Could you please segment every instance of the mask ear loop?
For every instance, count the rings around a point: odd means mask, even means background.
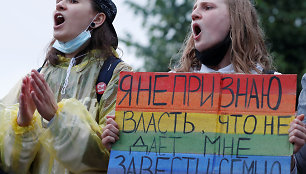
[[[91,31],[94,29],[94,28],[96,24],[95,25],[94,21],[96,18],[100,13],[97,13],[90,23],[86,29],[86,31],[90,29],[91,28],[90,32]]]

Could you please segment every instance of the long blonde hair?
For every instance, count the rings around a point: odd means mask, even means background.
[[[228,4],[230,19],[230,34],[232,43],[230,49],[231,47],[231,51],[230,58],[236,73],[251,73],[252,70],[254,70],[258,73],[263,73],[256,67],[259,65],[265,70],[269,70],[273,69],[272,62],[272,58],[266,47],[264,40],[264,33],[259,24],[257,15],[256,10],[252,4],[249,0],[227,0]],[[192,37],[192,31],[190,31],[187,36],[181,49],[179,53],[182,55],[179,61],[177,66],[173,68],[174,71],[179,72],[189,72],[193,69],[200,70],[201,64],[195,56],[194,47],[194,41]]]

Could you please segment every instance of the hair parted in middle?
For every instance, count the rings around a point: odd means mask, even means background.
[[[230,47],[230,59],[236,73],[245,73],[249,74],[253,69],[258,73],[263,73],[256,68],[259,64],[264,70],[274,69],[272,65],[272,57],[266,47],[264,37],[265,39],[264,33],[258,21],[259,21],[256,10],[252,3],[247,0],[226,0],[228,5],[229,10],[230,22],[230,35],[232,43]],[[191,29],[188,34],[180,51],[181,58],[176,66],[172,69],[177,72],[189,72],[193,70],[200,70],[201,66],[200,61],[196,58],[195,53],[195,45]]]

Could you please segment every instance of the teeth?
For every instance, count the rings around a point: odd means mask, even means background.
[[[60,25],[60,24],[64,23],[65,19],[64,19],[63,15],[59,14],[55,16],[55,21],[56,25]]]
[[[64,17],[62,15],[58,15],[57,18],[57,19],[62,18]]]

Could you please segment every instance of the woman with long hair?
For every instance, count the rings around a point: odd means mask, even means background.
[[[206,69],[210,72],[219,71],[226,67],[229,68],[231,73],[263,73],[263,70],[273,70],[272,61],[272,57],[265,46],[264,33],[259,24],[256,10],[250,1],[238,1],[232,0],[222,1],[218,0],[215,4],[209,1],[196,1],[194,9],[192,13],[192,29],[188,34],[181,50],[182,55],[179,64],[172,69],[178,72],[202,72],[200,68]],[[222,16],[218,16],[220,12]],[[205,50],[205,52],[200,51]]]
[[[191,32],[187,35],[185,43],[180,51],[181,57],[177,65],[171,69],[175,72],[189,72],[212,73],[233,73],[256,74],[264,74],[271,73],[278,74],[274,69],[272,62],[272,57],[265,44],[265,38],[264,33],[259,24],[256,10],[252,2],[248,0],[196,0],[193,8],[192,15]],[[294,154],[298,152],[301,147],[305,144],[306,138],[306,130],[305,125],[302,121],[305,116],[302,114],[297,116],[290,125],[289,134],[289,141],[294,144]],[[296,172],[295,163],[295,159],[292,157],[292,173]]]
[[[110,0],[56,0],[56,8],[54,14],[54,38],[49,46],[44,65],[38,71],[33,70],[1,101],[0,108],[0,168],[8,173],[25,174],[29,173],[36,174],[43,174],[54,173],[58,174],[71,173],[107,173],[109,153],[106,147],[111,142],[102,138],[103,131],[107,118],[111,123],[114,114],[119,76],[120,71],[131,71],[131,67],[119,59],[116,51],[118,44],[117,34],[112,24],[117,12],[115,4]],[[102,70],[107,72],[101,76],[110,76],[107,83],[98,81],[101,75]]]

